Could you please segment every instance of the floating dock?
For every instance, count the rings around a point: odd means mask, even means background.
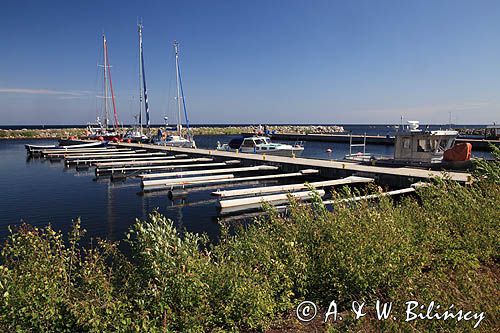
[[[126,181],[128,186],[137,186],[141,195],[165,195],[167,191],[169,198],[186,198],[191,192],[202,191],[207,192],[208,199],[200,202],[215,202],[221,216],[240,214],[244,217],[249,210],[261,210],[263,203],[274,206],[279,210],[286,209],[290,196],[299,201],[309,202],[313,197],[321,198],[325,204],[334,205],[338,203],[374,199],[384,196],[403,195],[414,193],[416,183],[425,183],[434,177],[450,179],[462,183],[472,182],[472,177],[469,173],[459,172],[442,172],[409,167],[391,167],[364,165],[353,162],[301,158],[253,154],[202,149],[170,147],[138,143],[110,143],[108,147],[70,151],[47,150],[40,154],[43,158],[63,159],[67,168],[76,167],[76,171],[95,168],[96,181],[109,178],[113,181],[117,180]],[[387,190],[386,192],[338,200],[330,194],[331,189],[337,186],[360,186],[373,182]],[[188,205],[197,205],[196,201]]]
[[[291,141],[309,141],[330,142],[345,143],[349,144],[350,140],[350,134],[307,134],[285,133],[276,133],[274,134],[270,134],[271,139]],[[456,143],[468,142],[472,144],[473,150],[484,151],[490,151],[489,144],[500,146],[500,140],[499,140],[456,138]],[[395,140],[394,136],[370,135],[366,135],[366,144],[379,145],[394,145]],[[356,135],[352,134],[352,143],[364,143],[365,135]]]
[[[445,173],[439,171],[422,169],[410,167],[390,167],[363,165],[357,163],[333,160],[325,160],[267,155],[238,153],[232,152],[193,148],[168,147],[155,145],[131,143],[118,143],[113,145],[121,148],[146,149],[152,151],[163,151],[177,154],[182,153],[197,157],[208,157],[212,158],[216,161],[224,161],[230,159],[236,159],[240,160],[242,166],[268,165],[278,166],[282,171],[291,172],[297,172],[304,169],[316,169],[320,177],[327,179],[337,179],[355,175],[363,177],[373,178],[378,184],[397,187],[407,187],[416,182],[421,181],[426,181],[432,177],[447,178],[462,183],[468,183],[472,181],[471,173],[450,171]]]

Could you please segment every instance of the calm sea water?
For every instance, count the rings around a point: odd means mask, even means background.
[[[78,172],[73,168],[65,168],[63,162],[52,162],[42,159],[28,159],[24,147],[25,143],[46,144],[55,144],[50,140],[0,140],[0,239],[4,239],[8,233],[7,225],[18,225],[23,221],[36,226],[44,226],[50,224],[56,229],[68,231],[73,219],[80,218],[90,237],[100,237],[115,240],[123,238],[124,234],[137,218],[143,219],[152,211],[156,209],[163,214],[172,219],[179,228],[201,233],[207,233],[213,237],[219,234],[218,213],[213,197],[209,195],[216,187],[190,193],[184,201],[168,199],[166,191],[140,195],[140,182],[134,178],[112,183],[109,179],[95,179],[93,170]],[[307,142],[303,157],[327,159],[340,159],[348,152],[348,144],[337,143]],[[201,148],[214,148],[218,141],[227,143],[233,136],[197,136],[197,145]],[[392,155],[394,147],[371,145],[366,149],[372,153],[383,155]],[[262,185],[257,183],[251,184],[224,186],[224,188],[237,188]],[[333,148],[333,153],[327,153],[326,148]]]

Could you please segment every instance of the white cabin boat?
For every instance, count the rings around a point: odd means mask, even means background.
[[[419,127],[419,121],[409,121],[409,129],[397,133],[395,137],[395,144],[394,159],[396,162],[423,163],[438,163],[442,162],[444,153],[448,149],[452,148],[458,135],[458,131],[449,130],[423,131],[417,128]]]
[[[419,121],[408,121],[409,125],[395,134],[394,153],[393,157],[375,156],[365,152],[366,143],[352,146],[363,146],[363,152],[355,153],[351,153],[345,156],[345,160],[375,164],[380,165],[384,164],[397,165],[409,165],[427,167],[437,166],[444,163],[443,158],[446,151],[451,151],[455,145],[455,141],[458,136],[458,132],[454,130],[441,130],[427,131],[419,129]],[[453,162],[468,161],[470,157],[464,157],[463,160],[457,160]],[[469,151],[470,156],[470,146]]]
[[[260,136],[252,136],[254,137],[240,138],[231,140],[228,144],[222,144],[218,143],[217,150],[224,151],[238,151],[244,153],[251,153],[282,156],[294,157],[299,157],[302,153],[304,149],[303,145],[301,144],[292,145],[280,143],[272,143],[270,137]]]

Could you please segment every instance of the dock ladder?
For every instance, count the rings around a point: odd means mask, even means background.
[[[352,141],[352,132],[350,132],[349,137],[349,156],[352,156],[352,148],[355,147],[363,147],[363,156],[367,155],[366,154],[366,132],[365,132],[362,144],[353,144]]]

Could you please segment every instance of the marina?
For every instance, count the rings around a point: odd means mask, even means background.
[[[101,226],[112,225],[104,236],[111,239],[120,237],[134,218],[143,216],[156,207],[191,230],[208,233],[216,238],[219,220],[245,220],[254,216],[264,202],[274,206],[281,211],[286,210],[286,197],[291,195],[300,201],[306,202],[311,199],[313,189],[322,197],[325,203],[330,204],[329,194],[333,188],[345,186],[362,188],[365,184],[374,183],[381,187],[387,195],[411,195],[411,185],[421,181],[428,181],[430,177],[443,177],[442,172],[413,168],[395,168],[363,165],[345,161],[265,155],[261,154],[221,151],[214,149],[171,147],[140,143],[111,143],[107,146],[90,150],[62,151],[56,148],[40,150],[38,154],[29,155],[25,163],[19,155],[24,149],[22,142],[13,141],[11,147],[18,147],[18,159],[28,167],[27,172],[34,167],[38,173],[49,172],[53,175],[48,178],[63,191],[68,186],[75,186],[74,181],[78,181],[79,199],[74,204],[89,195],[103,191],[98,197],[106,196],[105,202],[91,204],[95,199],[85,201],[92,207],[108,206],[104,221],[100,218],[89,218],[84,209],[82,213],[69,209],[70,219],[82,215],[82,223],[91,230],[93,235],[103,235],[102,227],[92,228],[92,224],[106,222]],[[462,172],[449,172],[446,176],[465,184],[470,181],[470,174]],[[203,146],[211,146],[216,138],[202,137],[200,141]],[[119,228],[115,224],[121,215],[125,224],[119,223]],[[50,188],[40,182],[39,191]],[[88,186],[102,189],[86,191]],[[131,212],[123,207],[133,208],[136,212]],[[197,212],[205,211],[203,219]],[[55,163],[45,163],[55,157]],[[50,205],[44,204],[45,208],[41,210],[50,209]],[[100,215],[103,210],[99,209],[95,213]],[[178,221],[181,211],[183,217]]]
[[[389,168],[365,166],[326,158],[332,155],[324,153],[324,146],[305,145],[304,156],[326,156],[322,159],[290,157],[220,151],[216,149],[171,147],[140,143],[111,143],[104,147],[94,147],[73,149],[55,148],[54,141],[36,141],[52,144],[52,148],[43,147],[24,158],[27,151],[24,147],[24,141],[12,141],[5,146],[18,152],[4,167],[23,163],[15,168],[27,172],[23,179],[35,179],[38,202],[33,208],[38,207],[32,213],[28,210],[17,218],[28,222],[43,212],[53,210],[48,202],[64,202],[65,192],[78,194],[78,200],[73,200],[71,205],[78,205],[79,209],[67,209],[55,217],[54,223],[64,230],[71,219],[81,216],[83,225],[93,234],[112,239],[120,238],[127,227],[136,217],[143,217],[155,207],[192,231],[207,232],[213,237],[217,237],[218,219],[246,219],[260,208],[254,199],[272,195],[283,195],[306,192],[312,189],[325,192],[323,198],[327,203],[330,189],[347,185],[361,188],[368,183],[375,183],[388,191],[404,189],[421,180],[426,181],[429,176],[440,176],[441,172],[410,168]],[[222,209],[220,202],[234,199],[252,199],[253,203],[233,206],[229,209]],[[201,147],[215,147],[217,141],[224,137],[199,137]],[[5,221],[0,223],[12,223],[12,214],[8,213],[13,201],[4,201]],[[455,172],[450,175],[460,182],[468,182],[468,173]],[[268,202],[279,208],[284,205],[280,199]],[[299,199],[308,202],[309,194],[302,194]],[[11,194],[20,197],[23,186]],[[40,175],[49,174],[40,178],[29,174],[30,170]],[[4,186],[10,187],[8,178],[3,179]],[[110,225],[108,232],[102,228]],[[57,217],[67,216],[64,221]],[[77,193],[70,188],[79,188]],[[181,211],[183,217],[178,221]],[[4,174],[10,172],[4,168]]]
[[[3,6],[0,104],[0,332],[321,332],[500,332],[498,311],[500,207],[499,45],[494,34],[500,30],[500,2],[348,1],[235,1],[125,2],[10,2]]]

